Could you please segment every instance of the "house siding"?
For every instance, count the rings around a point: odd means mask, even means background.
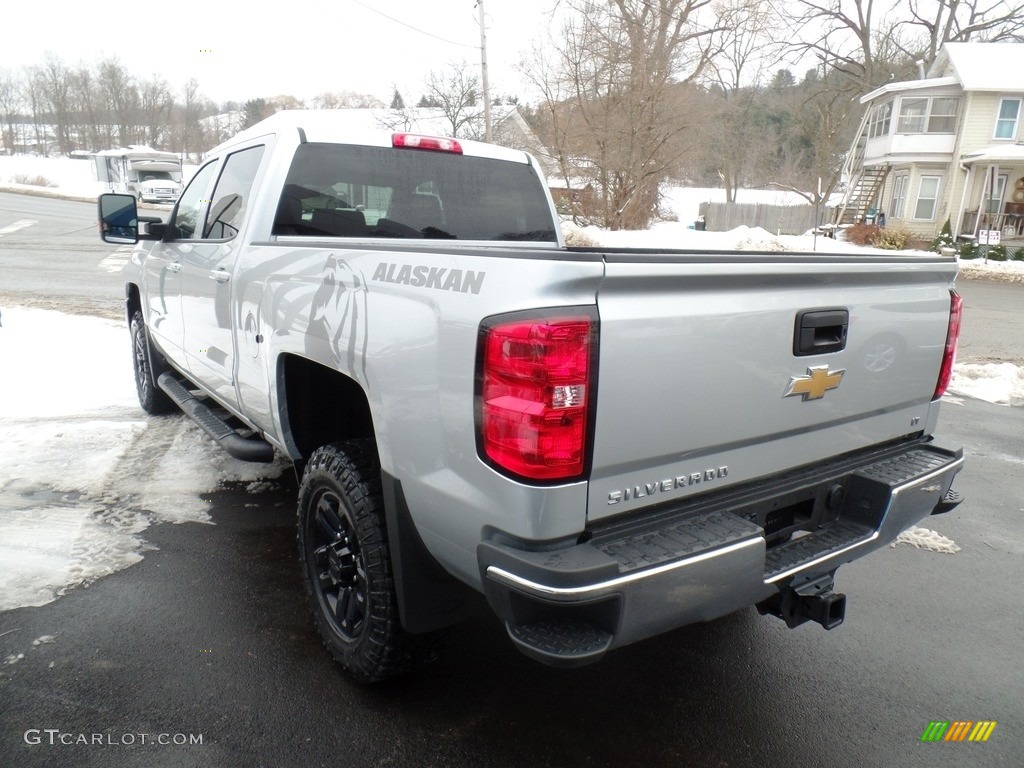
[[[864,105],[867,110],[888,99],[894,100],[891,131],[888,136],[874,138],[865,146],[864,161],[870,165],[889,164],[891,169],[881,192],[877,209],[888,212],[887,221],[921,237],[933,238],[947,219],[957,230],[963,211],[977,210],[985,166],[975,163],[972,177],[961,165],[965,155],[996,146],[1024,142],[1024,73],[1019,87],[1003,90],[978,90],[992,87],[991,81],[979,82],[977,76],[967,89],[942,83],[931,89],[920,80],[887,86]],[[904,98],[934,97],[958,95],[961,99],[955,137],[943,145],[937,136],[898,134],[899,113]],[[1022,98],[1015,140],[996,139],[994,135],[998,108],[1003,98]],[[914,220],[922,176],[940,176],[941,180],[933,219]],[[895,178],[902,173],[908,175],[903,216],[897,219],[891,215]],[[1024,165],[1000,165],[1000,175],[1008,175],[1005,201],[1010,199],[1017,178],[1024,179]],[[943,52],[929,78],[948,75],[957,76],[957,71]],[[984,55],[1004,55],[1008,49],[985,49]],[[1010,86],[1012,79],[1002,84]],[[970,177],[971,188],[966,188]]]

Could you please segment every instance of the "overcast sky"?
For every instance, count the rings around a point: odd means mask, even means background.
[[[94,64],[104,57],[115,55],[140,79],[149,79],[155,72],[165,77],[177,96],[189,76],[199,80],[201,93],[218,102],[289,93],[307,99],[325,91],[349,91],[372,94],[389,103],[394,83],[408,100],[419,100],[427,73],[464,60],[479,73],[480,29],[474,0],[295,0],[270,4],[195,0],[177,0],[171,3],[119,3],[105,6],[124,10],[103,15],[104,6],[59,0],[42,5],[25,1],[6,3],[1,18],[0,69],[16,70],[42,62],[46,51],[52,51],[68,65]],[[531,39],[545,37],[554,0],[485,0],[488,56],[492,94],[527,94],[513,67],[530,47]]]

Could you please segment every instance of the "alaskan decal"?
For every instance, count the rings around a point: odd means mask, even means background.
[[[783,397],[801,395],[803,401],[822,399],[827,391],[838,388],[846,370],[830,371],[828,366],[807,367],[807,376],[792,377]]]
[[[607,496],[607,505],[613,505],[628,501],[641,499],[660,493],[666,493],[673,490],[696,486],[703,482],[711,482],[728,476],[729,469],[727,465],[689,474],[678,476],[619,490],[610,491]]]
[[[412,287],[425,288],[455,292],[479,294],[486,274],[484,271],[478,271],[431,267],[424,265],[399,265],[395,263],[380,262],[370,280],[381,282],[408,285]]]

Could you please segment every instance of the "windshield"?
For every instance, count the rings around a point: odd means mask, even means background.
[[[145,171],[139,173],[139,180],[142,181],[161,180],[172,181],[172,182],[177,180],[172,176],[170,172],[162,171]]]

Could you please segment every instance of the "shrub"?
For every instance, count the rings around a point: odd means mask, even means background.
[[[959,244],[959,256],[961,259],[968,260],[979,258],[979,247],[975,241],[971,240],[972,241],[966,241]]]
[[[877,225],[860,223],[861,224],[855,224],[843,230],[844,237],[846,241],[859,245],[873,245],[878,235],[882,230]]]
[[[947,218],[939,233],[931,243],[931,250],[938,251],[943,247],[955,247],[955,241],[951,229],[950,219]]]
[[[881,230],[874,239],[873,245],[876,247],[889,250],[901,250],[907,247],[907,244],[910,239],[910,233],[906,230],[898,228],[887,228]]]
[[[989,260],[998,261],[1006,261],[1008,257],[1006,245],[1000,244],[988,247],[987,257]]]
[[[13,176],[13,183],[35,186],[48,187],[56,187],[57,185],[41,175],[31,176],[24,174],[18,174]]]
[[[1019,261],[1024,261],[1024,246],[1016,249],[1012,255],[1012,259]]]

